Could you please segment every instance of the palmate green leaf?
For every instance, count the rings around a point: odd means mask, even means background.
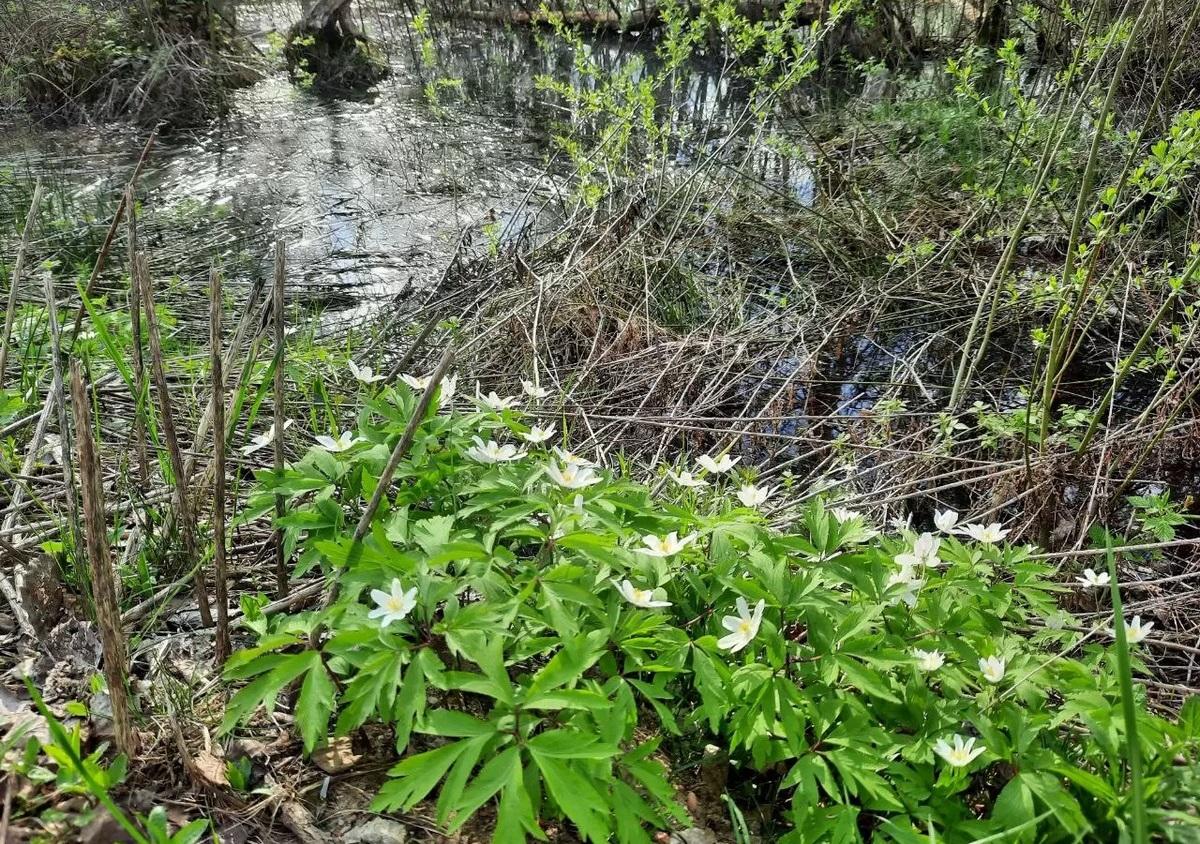
[[[692,647],[692,664],[696,686],[701,696],[701,710],[708,722],[710,731],[717,733],[728,706],[726,691],[726,681],[721,676],[715,663],[700,647]]]
[[[378,796],[371,803],[371,811],[406,811],[426,797],[440,782],[459,755],[465,751],[473,739],[467,739],[447,744],[429,751],[409,756],[389,770],[389,781],[383,785]]]
[[[411,528],[411,541],[415,542],[427,555],[432,555],[449,542],[450,536],[455,523],[455,518],[452,514],[447,516],[434,516],[413,522]]]
[[[492,723],[481,720],[467,713],[454,710],[438,709],[427,713],[419,728],[422,733],[446,737],[472,737],[496,734],[496,726]]]
[[[1025,784],[1035,796],[1040,804],[1050,811],[1065,830],[1072,836],[1083,836],[1091,829],[1091,825],[1084,814],[1078,800],[1065,789],[1058,778],[1047,772],[1022,772],[1022,777]]]
[[[494,796],[505,784],[511,781],[514,771],[520,773],[520,750],[516,747],[509,747],[486,763],[463,793],[457,804],[451,809],[455,817],[446,827],[450,833],[457,832],[481,806]],[[476,739],[463,740],[472,741]]]
[[[299,653],[283,655],[276,654],[266,655],[259,658],[272,661],[271,670],[262,673],[252,682],[235,694],[229,701],[221,727],[221,732],[227,732],[246,719],[261,706],[271,709],[279,692],[311,667],[313,656],[319,661],[321,657],[316,652],[305,651]]]
[[[515,765],[510,771],[508,780],[501,787],[500,798],[492,841],[496,844],[525,844],[529,837],[544,842],[548,838],[538,824],[530,796],[526,788],[522,768]],[[536,776],[531,771],[529,776]]]
[[[511,704],[513,700],[513,686],[504,663],[503,638],[474,630],[453,630],[446,633],[447,644],[479,667],[489,682],[492,696],[505,703]]]
[[[602,629],[577,638],[571,642],[564,642],[564,647],[536,674],[530,687],[530,693],[535,694],[570,685],[580,678],[603,655],[607,637]]]
[[[545,755],[533,750],[533,758],[548,792],[567,817],[577,828],[584,838],[598,844],[608,841],[611,830],[608,820],[611,816],[611,807],[606,799],[592,786],[591,782],[604,782],[610,780],[610,775],[600,775],[596,772],[590,772],[586,777],[577,772],[568,761],[556,756]]]
[[[345,704],[336,721],[335,735],[343,736],[360,726],[379,710],[381,703],[387,703],[386,689],[391,688],[392,694],[400,679],[405,655],[399,652],[380,651],[365,662],[343,692],[342,699]]]
[[[1012,831],[1020,828],[1021,832],[1013,832],[1011,838],[1004,839],[1016,842],[1026,842],[1034,840],[1036,829],[1025,825],[1035,817],[1033,794],[1019,773],[1004,786],[992,807],[991,820],[997,824],[999,829]]]
[[[536,756],[569,759],[609,759],[618,753],[618,748],[601,744],[597,736],[575,731],[558,729],[546,731],[535,736],[527,742],[527,746]]]
[[[436,807],[438,823],[442,825],[446,824],[461,798],[469,776],[475,768],[484,749],[493,738],[494,733],[484,733],[471,738],[463,752],[459,754],[441,786]]]
[[[296,704],[295,717],[304,743],[305,751],[309,753],[327,736],[329,719],[336,705],[336,689],[329,675],[319,652],[309,650],[307,672]]]
[[[852,686],[868,694],[891,703],[900,704],[900,700],[882,674],[860,663],[854,657],[845,655],[837,655],[836,661],[846,681]]]
[[[389,542],[379,543],[374,536],[367,537],[361,542],[355,543],[352,536],[344,536],[334,540],[322,540],[315,542],[315,547],[334,570],[357,569],[359,574],[364,575],[380,571],[397,573],[410,572],[414,569],[417,561],[413,555],[399,551]]]
[[[260,659],[263,655],[299,644],[301,639],[293,633],[279,633],[260,637],[256,646],[236,652],[226,662],[223,673],[227,679],[242,679],[259,674],[274,667],[277,661],[274,662]]]

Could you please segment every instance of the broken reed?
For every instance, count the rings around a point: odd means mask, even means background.
[[[79,362],[74,359],[71,363],[71,394],[73,402],[81,484],[84,531],[92,585],[93,602],[103,650],[104,672],[110,698],[116,748],[129,757],[136,751],[136,741],[130,721],[127,687],[127,653],[117,603],[102,487],[102,475],[92,430],[88,398],[84,386]]]
[[[192,567],[194,589],[202,625],[207,626],[213,625],[203,568],[198,553],[192,507],[189,499],[188,478],[177,436],[170,390],[167,381],[153,294],[153,283],[149,275],[144,254],[140,253],[134,259],[135,284],[140,290],[147,325],[152,375],[159,401],[160,428],[168,453],[175,493],[175,509],[183,538],[186,567]]]

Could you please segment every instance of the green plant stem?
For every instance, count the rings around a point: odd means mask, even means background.
[[[1131,837],[1133,844],[1145,844],[1149,841],[1140,745],[1138,735],[1130,653],[1126,631],[1115,556],[1112,550],[1111,537],[1106,537],[1106,556],[1113,609],[1113,628],[1116,641],[1116,653],[1123,714],[1126,728],[1125,735],[1128,767],[1129,771],[1132,820]]]

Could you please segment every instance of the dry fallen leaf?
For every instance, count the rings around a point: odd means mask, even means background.
[[[215,787],[224,787],[228,786],[225,761],[208,751],[202,751],[193,758],[193,769],[204,784]]]
[[[352,742],[349,737],[340,737],[334,739],[325,745],[315,750],[312,756],[313,762],[324,771],[329,774],[337,774],[350,768],[362,757],[353,752]]]

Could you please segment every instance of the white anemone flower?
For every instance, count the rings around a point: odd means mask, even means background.
[[[478,436],[473,437],[475,445],[465,450],[467,456],[479,463],[490,464],[515,461],[524,457],[526,452],[519,451],[515,445],[509,444],[501,446],[491,439],[484,443]]]
[[[241,448],[242,454],[247,456],[271,445],[274,441],[276,437],[276,430],[273,423],[267,432],[254,436],[249,444]],[[292,425],[293,420],[286,420],[283,427],[285,431]]]
[[[1083,587],[1096,588],[1105,587],[1109,585],[1111,579],[1109,572],[1102,572],[1098,573],[1091,568],[1086,568],[1081,576],[1076,579]]]
[[[450,375],[443,378],[440,385],[441,391],[439,395],[439,407],[444,408],[451,404],[457,387],[457,376]],[[433,376],[417,376],[409,374],[401,374],[400,379],[415,391],[422,393],[428,388]]]
[[[1127,644],[1134,645],[1138,644],[1147,638],[1154,625],[1153,621],[1142,622],[1140,615],[1135,615],[1132,619],[1125,622],[1125,629]],[[1110,627],[1106,631],[1110,637],[1115,638],[1115,630]]]
[[[735,464],[739,462],[740,458],[731,458],[727,453],[721,455],[715,459],[708,455],[703,455],[696,459],[700,467],[713,474],[721,474],[727,472],[732,469]]]
[[[569,489],[581,489],[599,482],[603,479],[595,475],[592,467],[569,464],[561,466],[550,462],[546,467],[546,472],[555,483],[562,487]]]
[[[913,655],[917,661],[917,666],[920,671],[925,672],[934,672],[941,668],[945,663],[945,656],[938,650],[927,651],[920,649],[913,649]]]
[[[702,479],[694,477],[692,473],[688,471],[684,471],[677,474],[673,471],[667,472],[673,480],[680,486],[688,488],[700,488],[708,486],[708,482]]]
[[[697,534],[693,533],[681,539],[673,530],[664,537],[660,537],[653,535],[646,535],[642,538],[644,547],[636,549],[641,553],[655,557],[667,557],[675,555],[696,539]]]
[[[981,658],[978,663],[980,671],[985,680],[991,683],[996,684],[1001,682],[1004,676],[1006,668],[1006,662],[1003,658],[995,657],[988,657],[986,658]]]
[[[475,400],[478,404],[491,410],[497,412],[513,408],[519,404],[519,400],[516,396],[506,397],[500,397],[494,390],[485,395],[481,393],[480,384],[476,382]]]
[[[978,542],[989,544],[995,544],[1000,542],[1010,533],[1010,529],[1002,529],[1001,523],[993,523],[986,525],[975,523],[963,525],[958,532],[966,535]]]
[[[737,616],[730,615],[722,618],[722,625],[729,633],[718,641],[719,648],[735,653],[746,647],[757,635],[759,631],[766,601],[759,599],[752,613],[745,598],[739,596],[736,601]]]
[[[518,434],[521,438],[530,443],[535,444],[540,444],[554,437],[557,428],[553,424],[544,428],[536,425],[532,426],[530,432]]]
[[[596,467],[597,463],[565,449],[555,446],[553,451],[561,462],[567,465],[586,467]]]
[[[457,386],[457,375],[450,375],[443,378],[441,385],[441,391],[439,395],[439,408],[444,408],[452,404]]]
[[[378,607],[367,614],[369,618],[379,618],[381,626],[385,627],[394,621],[403,620],[416,606],[417,587],[413,587],[405,592],[403,585],[399,579],[393,579],[389,593],[375,588],[371,593],[371,597]]]
[[[768,486],[764,486],[760,487],[753,484],[747,484],[740,487],[735,495],[744,506],[750,508],[758,507],[764,503],[774,494],[775,490]]]
[[[400,376],[401,380],[415,391],[422,392],[427,389],[432,380],[431,376],[417,376],[406,373]]]
[[[981,755],[988,749],[982,745],[975,747],[975,737],[966,738],[956,734],[952,738],[952,742],[947,742],[946,738],[940,738],[934,745],[934,752],[953,767],[964,767],[968,765]]]
[[[861,514],[857,511],[848,508],[840,507],[832,507],[830,512],[838,523],[845,523],[854,519],[861,518]]]
[[[332,437],[325,435],[318,435],[315,439],[319,446],[328,452],[335,453],[343,452],[348,450],[361,441],[350,431],[344,431],[336,437]]]
[[[630,580],[626,579],[618,583],[615,579],[613,583],[617,590],[626,601],[639,608],[657,608],[672,606],[670,601],[654,599],[654,590],[635,587]]]
[[[923,533],[914,541],[911,552],[898,554],[895,559],[897,563],[903,567],[913,567],[926,566],[934,568],[941,566],[942,562],[938,556],[941,540],[928,533]]]
[[[535,400],[547,397],[550,393],[549,389],[544,388],[532,381],[526,380],[522,380],[522,387],[525,395]]]
[[[936,511],[934,517],[934,524],[937,530],[947,534],[952,532],[958,521],[959,515],[954,509],[948,509],[944,511]]]
[[[901,601],[910,607],[915,607],[920,589],[924,584],[924,580],[916,575],[915,568],[908,566],[902,566],[900,570],[890,575],[885,584],[885,588],[890,590],[893,586],[904,586],[900,594],[888,603],[893,605]]]
[[[355,379],[365,384],[371,384],[376,383],[385,379],[387,375],[380,373],[375,373],[371,367],[367,366],[359,367],[352,359],[348,363],[348,368]]]

